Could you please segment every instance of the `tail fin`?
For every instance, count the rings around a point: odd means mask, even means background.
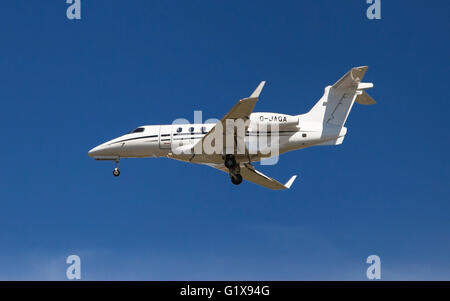
[[[364,90],[374,87],[372,83],[362,83],[361,81],[365,74],[368,68],[367,66],[353,68],[341,78],[332,86],[327,86],[325,89],[324,95],[308,113],[302,115],[302,119],[308,122],[321,123],[325,126],[337,127],[339,128],[344,126],[350,111],[355,101],[366,105],[375,104],[375,102]]]

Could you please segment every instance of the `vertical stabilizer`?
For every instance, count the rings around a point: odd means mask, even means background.
[[[348,117],[350,111],[355,101],[362,104],[374,104],[375,102],[364,90],[373,87],[373,84],[361,82],[368,68],[367,66],[353,68],[337,81],[334,85],[326,87],[324,94],[322,97],[308,113],[302,115],[302,120],[314,123],[321,123],[325,129],[326,126],[338,128],[343,127]]]

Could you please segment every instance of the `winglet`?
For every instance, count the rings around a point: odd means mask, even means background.
[[[284,186],[288,189],[289,189],[295,180],[297,176],[298,175],[295,175],[291,177]]]
[[[258,98],[266,82],[264,81],[262,81],[254,91],[251,95],[250,98]]]

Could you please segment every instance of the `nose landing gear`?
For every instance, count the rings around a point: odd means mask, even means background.
[[[117,177],[120,175],[119,164],[119,160],[114,161],[116,162],[116,168],[114,168],[113,173],[114,176]]]

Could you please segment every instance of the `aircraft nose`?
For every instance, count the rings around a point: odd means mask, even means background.
[[[97,146],[88,151],[88,156],[93,157],[97,156],[97,155],[101,154],[102,148],[102,146],[98,145],[100,146]]]

